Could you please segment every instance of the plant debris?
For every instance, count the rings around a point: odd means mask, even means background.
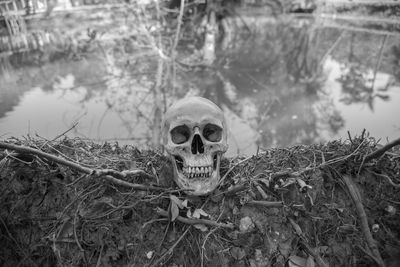
[[[8,139],[0,143],[0,266],[269,266],[400,266],[400,193],[400,158],[399,139],[383,148],[373,138],[362,135],[345,141],[334,141],[324,144],[268,149],[248,158],[223,159],[221,169],[222,182],[211,196],[201,197],[188,196],[172,183],[172,169],[168,159],[157,151],[141,151],[131,146],[122,147],[115,143],[98,144],[87,140],[66,138],[51,141],[40,139]]]

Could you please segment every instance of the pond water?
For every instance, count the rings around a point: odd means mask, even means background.
[[[217,103],[224,110],[229,128],[229,156],[255,154],[258,148],[290,146],[296,144],[308,144],[348,138],[348,131],[352,136],[359,135],[365,129],[371,136],[381,139],[383,144],[400,136],[400,34],[365,30],[359,31],[334,27],[324,27],[318,21],[311,19],[301,21],[284,19],[265,22],[261,28],[256,20],[246,26],[255,30],[246,32],[238,29],[229,37],[221,41],[215,65],[211,68],[175,68],[176,76],[173,84],[163,86],[163,100],[164,108],[177,99],[189,95],[198,95],[206,97]],[[59,58],[35,64],[23,64],[21,59],[1,59],[0,86],[0,138],[35,136],[51,139],[65,132],[70,137],[77,136],[102,141],[113,141],[145,147],[151,146],[154,123],[154,84],[157,65],[156,58],[141,60],[136,58],[137,51],[120,44],[122,40],[115,40],[115,45],[81,58]],[[124,47],[123,53],[115,47]],[[187,46],[181,49],[187,51]]]

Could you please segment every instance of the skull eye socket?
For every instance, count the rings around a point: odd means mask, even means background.
[[[181,125],[176,127],[171,130],[171,138],[173,143],[177,144],[181,144],[188,141],[190,136],[190,129],[185,125]]]
[[[219,142],[222,138],[222,128],[214,124],[208,124],[204,127],[203,131],[203,135],[206,140],[213,142]]]

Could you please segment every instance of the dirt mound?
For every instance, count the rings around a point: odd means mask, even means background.
[[[97,144],[87,140],[66,138],[59,141],[10,139],[0,143],[0,265],[5,266],[264,266],[392,266],[400,266],[400,218],[398,210],[400,206],[400,152],[398,148],[380,147],[373,138],[361,136],[347,141],[334,141],[327,144],[270,149],[248,158],[223,159],[221,173],[224,178],[221,187],[209,197],[188,197],[171,182],[172,170],[167,158],[154,151],[140,151],[131,146],[121,147],[116,143]]]

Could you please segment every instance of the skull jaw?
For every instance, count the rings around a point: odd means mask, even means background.
[[[178,187],[182,189],[186,190],[185,194],[196,196],[200,196],[209,194],[213,192],[217,187],[219,183],[220,179],[220,173],[219,173],[221,154],[218,152],[215,166],[210,177],[198,177],[190,178],[185,175],[178,167],[176,163],[175,157],[171,154],[171,161],[173,162],[174,176],[174,180]]]

